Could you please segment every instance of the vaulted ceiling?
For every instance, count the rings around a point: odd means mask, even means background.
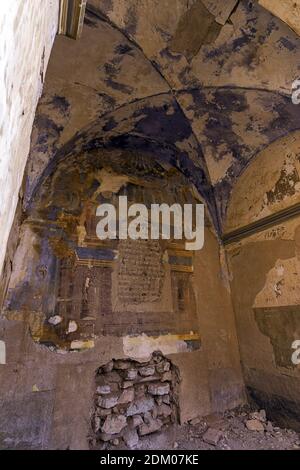
[[[27,173],[25,206],[29,201],[43,175],[49,171],[56,160],[87,151],[104,148],[133,148],[149,153],[178,167],[196,186],[208,205],[217,230],[221,232],[230,194],[238,177],[256,155],[273,142],[300,127],[300,107],[293,104],[291,98],[292,82],[300,76],[300,37],[283,22],[254,1],[218,0],[89,0],[83,33],[79,42],[59,36],[53,50],[43,94],[37,112]]]

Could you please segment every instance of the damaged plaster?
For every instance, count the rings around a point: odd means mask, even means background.
[[[298,258],[295,233],[299,220],[281,224],[220,250],[220,233],[237,228],[286,207],[299,200],[299,109],[291,101],[291,85],[299,74],[300,40],[294,31],[255,2],[158,0],[90,0],[81,41],[74,42],[62,37],[56,39],[36,117],[22,195],[19,239],[1,323],[9,361],[0,371],[4,394],[1,400],[0,438],[5,431],[12,445],[30,448],[83,449],[89,446],[90,412],[94,402],[95,371],[115,359],[149,361],[152,353],[160,349],[181,373],[178,408],[181,422],[241,405],[245,399],[241,363],[248,392],[275,413],[277,408],[285,409],[284,424],[295,425],[299,414],[299,368],[288,365],[288,343],[298,335]],[[95,236],[95,206],[101,202],[114,201],[120,193],[133,201],[155,202],[202,201],[206,206],[205,249],[188,256],[179,244],[140,244],[137,250],[129,243],[100,243]],[[16,412],[20,417],[16,432],[12,424]]]
[[[220,232],[231,190],[240,173],[260,151],[299,126],[299,112],[290,99],[291,85],[298,76],[300,40],[287,26],[256,3],[246,1],[221,3],[216,1],[186,3],[180,0],[169,2],[149,10],[148,3],[118,0],[107,2],[92,0],[88,5],[84,34],[79,44],[63,38],[57,40],[48,73],[48,79],[36,118],[36,126],[28,168],[28,181],[25,198],[30,196],[41,172],[45,169],[54,156],[74,150],[77,145],[73,135],[85,128],[85,147],[110,142],[114,133],[122,145],[136,145],[137,136],[159,140],[176,147],[181,155],[180,166],[193,181],[209,206],[216,230]],[[187,15],[196,8],[205,8],[210,19],[221,28],[219,36],[209,44],[201,44],[201,38],[192,39],[186,31],[187,44],[194,42],[192,60],[186,58],[183,51],[174,51],[171,46]],[[73,59],[77,55],[84,49],[80,65]],[[92,122],[97,131],[97,141],[91,135]],[[103,44],[100,57],[96,46],[99,42]],[[83,114],[80,102],[85,102]]]
[[[194,349],[199,345],[200,338],[198,334],[192,332],[188,335],[171,335],[156,337],[150,337],[146,335],[138,336],[125,336],[123,339],[123,349],[126,356],[138,359],[149,358],[153,352],[158,350],[167,355],[172,354],[176,354],[186,352],[190,350],[189,344],[192,345],[195,340],[198,344],[197,346],[194,342]]]

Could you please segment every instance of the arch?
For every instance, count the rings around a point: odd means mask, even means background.
[[[122,106],[114,111],[99,118],[78,133],[57,151],[41,162],[37,153],[32,153],[28,167],[29,171],[25,193],[24,208],[27,209],[33,196],[44,179],[53,169],[57,163],[75,155],[79,155],[83,152],[91,152],[96,149],[113,149],[122,148],[151,153],[154,158],[168,163],[177,168],[195,185],[207,205],[216,230],[218,230],[218,221],[215,210],[213,193],[201,148],[193,133],[189,122],[171,95],[167,94],[163,94],[141,100]]]
[[[72,42],[65,38],[59,38],[54,48],[42,99],[37,112],[27,172],[26,204],[40,176],[54,155],[67,151],[83,133],[99,121],[107,119],[101,130],[103,141],[108,141],[113,127],[125,135],[122,126],[127,119],[126,127],[131,133],[140,134],[140,119],[136,119],[135,113],[148,115],[143,121],[149,128],[143,133],[147,139],[159,140],[162,145],[175,145],[181,155],[186,151],[185,161],[192,160],[195,170],[189,171],[194,183],[200,166],[203,175],[198,181],[198,188],[208,201],[216,229],[220,234],[230,193],[238,176],[257,152],[274,140],[299,127],[299,115],[289,96],[292,81],[298,76],[297,66],[292,71],[288,64],[298,64],[300,39],[285,25],[264,9],[251,2],[241,2],[230,17],[235,28],[224,27],[224,41],[202,46],[190,64],[183,53],[172,52],[170,40],[182,15],[187,14],[188,6],[178,0],[171,16],[174,21],[170,22],[167,13],[170,3],[160,6],[159,29],[152,28],[154,19],[142,1],[135,9],[132,2],[100,2],[96,0],[89,3],[83,36],[79,42]],[[246,23],[252,24],[252,32],[247,42],[240,31]],[[168,101],[178,122],[173,129],[174,117],[163,110]],[[149,33],[152,43],[148,44],[141,33],[143,25]],[[281,74],[269,74],[265,80],[266,67],[279,69]],[[156,131],[161,121],[167,126],[158,138]],[[177,137],[179,126],[186,130],[185,138]],[[270,48],[277,50],[271,60],[268,52]],[[253,49],[260,52],[254,58]]]
[[[151,204],[179,204],[183,208],[184,204],[194,204],[201,200],[196,188],[173,163],[178,164],[179,159],[174,149],[167,146],[159,156],[157,143],[155,148],[150,140],[149,145],[135,140],[132,145],[103,145],[93,140],[83,140],[84,145],[52,161],[42,176],[28,207],[21,229],[20,242],[15,256],[17,260],[23,259],[24,269],[14,270],[9,287],[6,302],[6,316],[25,315],[34,340],[55,350],[73,351],[93,347],[94,338],[110,334],[116,337],[133,334],[156,334],[162,313],[166,331],[176,335],[183,329],[189,332],[198,330],[196,302],[192,284],[193,260],[194,254],[186,248],[184,234],[178,241],[171,227],[168,239],[162,237],[151,239],[149,226],[151,219],[149,212]],[[120,196],[126,196],[127,207],[141,202],[148,213],[148,237],[136,240],[129,235],[124,238],[117,235],[104,240],[98,235],[97,228],[99,221],[97,209],[101,204],[110,204],[115,214],[114,223],[115,228],[128,209],[120,209]],[[208,217],[205,225],[212,226]],[[173,299],[169,293],[169,288],[174,293]],[[28,319],[25,312],[30,312]]]
[[[299,151],[300,135],[300,131],[296,130],[288,135],[273,142],[255,156],[255,157],[239,177],[232,191],[228,207],[224,229],[225,233],[233,231],[274,214],[300,202],[300,155]]]

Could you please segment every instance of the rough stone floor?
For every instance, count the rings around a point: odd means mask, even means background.
[[[196,419],[189,423],[182,426],[171,426],[166,428],[162,431],[142,438],[135,449],[152,450],[239,450],[300,450],[300,434],[288,429],[281,429],[268,420],[264,410],[254,411],[248,406],[219,415],[212,415],[202,419]],[[115,447],[109,446],[110,450]],[[119,444],[118,449],[122,448]]]

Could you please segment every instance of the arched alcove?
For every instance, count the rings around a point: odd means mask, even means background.
[[[185,240],[175,240],[171,230],[171,240],[156,240],[146,239],[134,240],[117,238],[102,240],[97,236],[97,209],[100,204],[111,204],[115,210],[117,224],[124,215],[124,209],[119,208],[119,196],[126,196],[128,209],[133,203],[142,203],[150,212],[152,204],[183,205],[201,203],[200,197],[185,176],[165,161],[156,161],[151,153],[121,149],[110,150],[100,149],[60,160],[43,180],[29,205],[21,230],[22,234],[18,250],[23,253],[25,269],[13,272],[6,303],[7,315],[30,312],[29,322],[33,339],[54,349],[74,351],[89,348],[97,337],[104,335],[123,336],[137,334],[191,334],[197,336],[198,328],[196,301],[190,278],[193,271],[193,253],[185,249]]]

